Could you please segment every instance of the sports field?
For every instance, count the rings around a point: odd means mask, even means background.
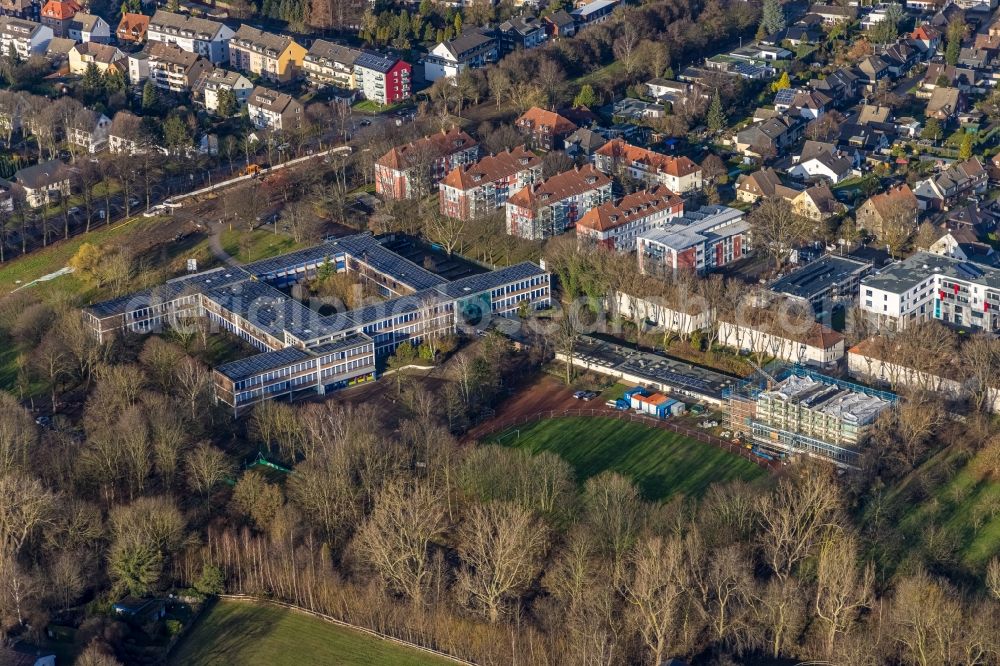
[[[701,496],[711,483],[736,479],[753,480],[767,475],[766,470],[747,460],[710,445],[661,429],[611,418],[595,417],[566,417],[543,420],[501,433],[493,440],[503,445],[521,447],[533,452],[550,451],[559,455],[573,466],[580,482],[608,469],[632,478],[647,499],[662,500],[678,493],[690,496]]]
[[[326,665],[351,666],[455,666],[454,662],[334,625],[319,619],[272,605],[222,600],[209,610],[173,653],[169,661],[172,666],[257,666],[285,666]]]

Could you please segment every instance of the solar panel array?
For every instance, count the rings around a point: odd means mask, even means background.
[[[218,367],[217,371],[233,381],[237,381],[264,372],[291,364],[312,357],[308,352],[294,347],[289,347],[263,353],[243,359],[231,362]]]

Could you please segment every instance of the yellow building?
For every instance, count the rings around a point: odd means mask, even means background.
[[[75,45],[68,53],[70,74],[84,75],[87,68],[92,62],[96,67],[103,75],[112,64],[118,63],[124,72],[125,68],[124,62],[126,57],[124,53],[116,47],[92,42],[86,42]]]
[[[243,23],[229,43],[231,66],[255,74],[272,81],[285,82],[297,77],[302,68],[306,49],[287,36],[267,33]]]

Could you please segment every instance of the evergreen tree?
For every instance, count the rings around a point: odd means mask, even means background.
[[[578,94],[574,99],[573,103],[574,107],[579,107],[584,106],[590,108],[595,106],[598,102],[596,94],[593,88],[590,84],[584,84],[581,88]]]
[[[960,21],[956,20],[949,24],[947,30],[947,44],[945,52],[945,59],[947,64],[953,66],[957,64],[960,56],[961,44],[965,34],[965,25]]]
[[[461,35],[463,23],[462,19],[461,14],[456,13],[454,20],[454,35]]]
[[[928,118],[926,121],[921,133],[922,138],[930,140],[936,140],[940,137],[942,130],[940,122],[935,118]]]
[[[217,97],[217,114],[223,117],[230,117],[236,114],[239,109],[239,103],[233,91],[228,89],[223,89],[218,92]]]
[[[157,109],[159,102],[158,92],[152,81],[147,80],[143,88],[142,95],[142,109],[146,111]]]
[[[724,130],[728,123],[722,104],[721,98],[718,89],[716,88],[714,95],[706,116],[706,121],[709,131],[716,132]]]
[[[88,94],[92,94],[95,92],[100,91],[103,87],[102,77],[101,73],[93,61],[87,65],[81,84]]]
[[[966,161],[972,157],[975,137],[972,133],[966,132],[962,137],[959,150],[959,158]]]
[[[786,21],[782,6],[778,0],[764,0],[762,10],[761,25],[768,35],[773,34],[782,30],[786,27]]]

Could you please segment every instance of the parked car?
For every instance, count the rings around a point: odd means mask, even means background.
[[[583,399],[587,392],[582,390],[574,393],[573,396],[574,399]]]
[[[67,212],[68,212],[69,215],[76,215],[80,213],[80,209],[78,206],[74,206],[69,208]]]
[[[599,393],[592,391],[586,391],[582,397],[583,401],[589,401],[599,396]]]

